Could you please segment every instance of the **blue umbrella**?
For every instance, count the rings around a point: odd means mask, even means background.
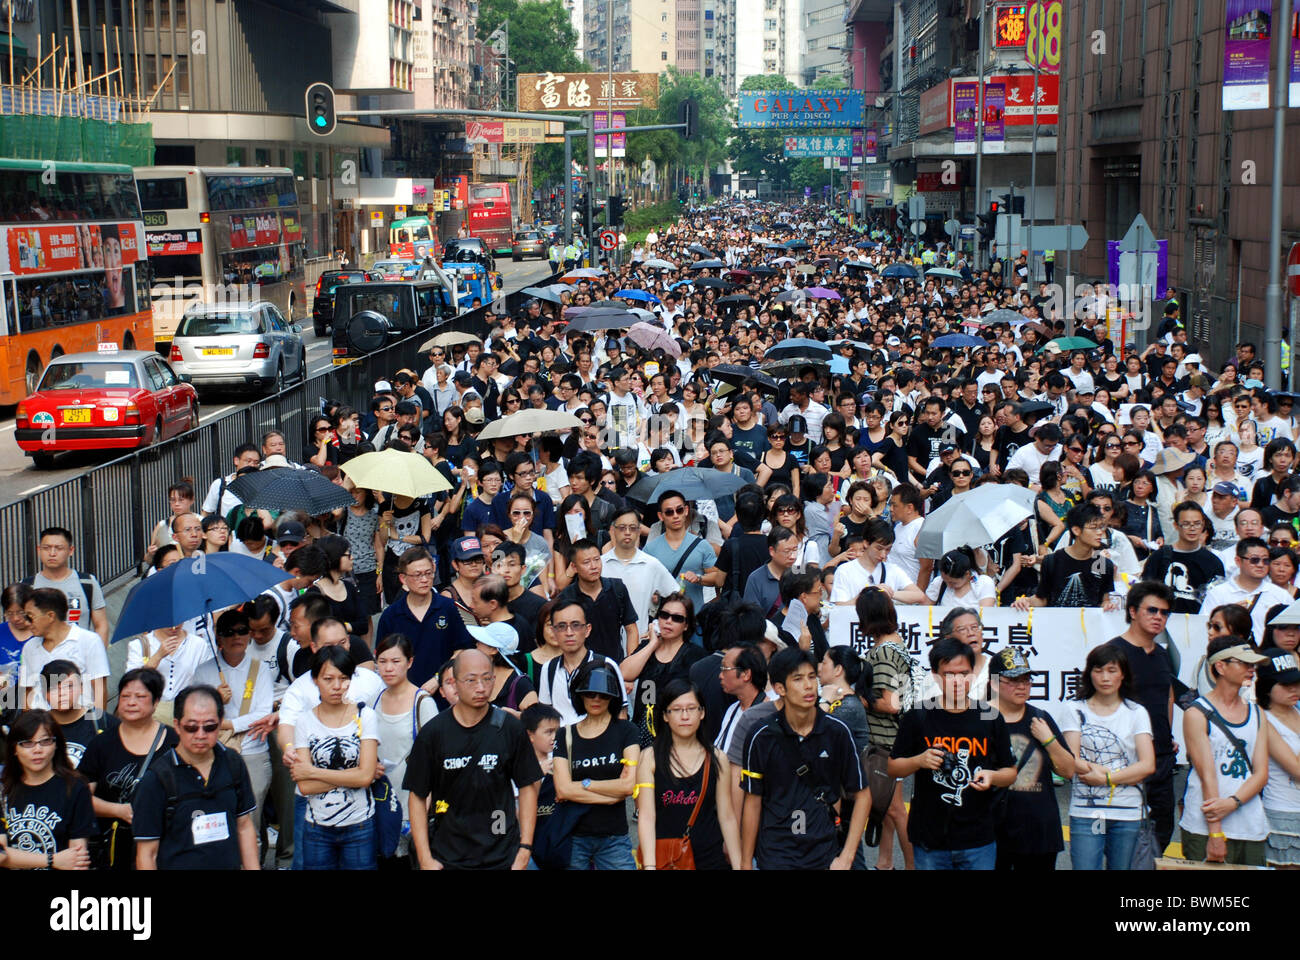
[[[788,357],[829,357],[832,351],[828,345],[820,341],[804,338],[789,338],[779,342],[776,346],[767,350],[764,355],[764,359],[773,360]]]
[[[251,599],[286,579],[286,572],[260,559],[229,553],[218,553],[182,560],[150,576],[133,588],[119,617],[113,640],[131,637],[159,628],[169,627]]]
[[[888,266],[881,272],[881,276],[889,278],[905,278],[919,280],[920,276],[916,268],[910,265],[901,263],[896,263]]]
[[[848,375],[850,371],[848,359],[840,355],[831,356],[830,363],[830,373]]]
[[[636,289],[625,289],[617,291],[614,295],[615,298],[629,299],[644,302],[660,302],[658,298],[645,291]]]
[[[938,348],[954,348],[985,347],[989,346],[988,341],[981,338],[961,333],[952,333],[936,338],[930,346]]]

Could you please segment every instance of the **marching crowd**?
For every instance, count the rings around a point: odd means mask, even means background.
[[[169,513],[148,533],[146,573],[226,553],[274,565],[277,585],[215,614],[129,637],[124,672],[109,670],[107,601],[93,572],[78,569],[72,532],[51,526],[39,536],[40,570],[4,588],[0,652],[5,701],[0,865],[12,869],[1007,869],[1052,870],[1067,844],[1074,869],[1149,869],[1175,838],[1187,858],[1283,868],[1300,863],[1300,606],[1295,613],[1300,498],[1293,394],[1267,390],[1254,346],[1243,342],[1216,369],[1199,354],[1171,297],[1144,347],[1110,340],[1106,304],[1061,304],[1019,258],[978,271],[961,251],[905,241],[882,224],[854,229],[830,208],[731,201],[695,211],[627,251],[628,262],[571,271],[514,315],[494,315],[488,335],[435,338],[424,370],[404,369],[377,383],[367,410],[327,403],[301,439],[273,431],[233,449],[230,474],[170,486]],[[1122,610],[1125,631],[1086,654],[1075,697],[1048,710],[1030,700],[1032,665],[1022,647],[984,648],[983,610],[992,607]],[[353,505],[324,513],[246,507],[230,487],[241,476],[272,468],[313,470],[350,491]],[[353,482],[348,461],[381,449],[427,460],[448,488],[415,497]],[[933,551],[921,531],[976,495],[1021,508],[997,535]],[[1189,683],[1171,659],[1165,623],[1177,612],[1206,616],[1204,653]],[[941,607],[920,655],[899,633],[904,605]],[[864,650],[829,640],[832,607],[853,608]],[[561,430],[511,432],[529,411],[572,415]]]

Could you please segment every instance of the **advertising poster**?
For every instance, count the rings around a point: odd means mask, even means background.
[[[864,113],[864,95],[862,91],[850,90],[807,90],[756,91],[739,91],[739,128],[856,127],[862,125]]]
[[[976,131],[975,126],[978,109],[978,83],[955,83],[953,89],[954,121],[954,135],[955,153],[960,154],[973,154],[975,150]]]
[[[1226,0],[1226,24],[1222,100],[1222,110],[1264,109],[1269,106],[1269,74],[1272,3],[1262,9],[1259,0]]]
[[[1006,84],[1001,82],[992,82],[985,85],[983,150],[988,153],[1004,153],[1005,140]]]

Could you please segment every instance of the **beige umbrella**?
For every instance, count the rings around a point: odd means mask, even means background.
[[[582,421],[571,414],[560,411],[528,409],[491,422],[478,436],[479,441],[552,431],[566,430],[583,427]]]
[[[425,342],[420,348],[420,352],[428,352],[433,346],[450,347],[458,344],[481,343],[481,338],[472,334],[461,332],[447,332],[439,335]]]
[[[418,497],[453,489],[446,477],[423,456],[418,453],[387,449],[382,451],[361,454],[341,465],[339,469],[358,487],[411,497]]]

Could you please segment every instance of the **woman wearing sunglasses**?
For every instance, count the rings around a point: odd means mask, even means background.
[[[10,728],[6,744],[5,764],[0,782],[0,810],[8,826],[0,836],[0,865],[10,869],[86,870],[91,864],[87,840],[98,833],[88,784],[70,764],[62,731],[45,710],[29,710],[20,714]]]
[[[620,666],[626,681],[634,681],[632,721],[640,731],[642,748],[649,747],[656,735],[656,719],[654,709],[659,693],[673,680],[689,678],[691,666],[708,655],[705,650],[688,641],[695,631],[696,622],[693,602],[681,591],[660,599],[657,616],[650,623],[648,637]]]
[[[1119,490],[1123,480],[1121,472],[1115,461],[1124,452],[1121,438],[1116,433],[1108,433],[1102,438],[1094,455],[1094,461],[1088,468],[1090,482],[1094,489],[1114,492]]]
[[[756,482],[766,489],[771,484],[782,484],[789,487],[797,498],[800,471],[796,459],[786,450],[788,437],[786,428],[778,423],[772,423],[767,429],[768,449],[764,451],[757,468]]]

